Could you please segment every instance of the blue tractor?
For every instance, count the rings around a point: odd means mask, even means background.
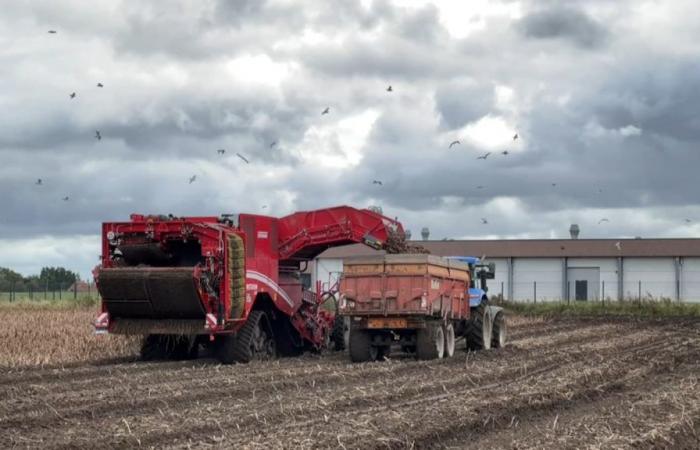
[[[467,348],[477,350],[503,347],[506,343],[506,328],[505,313],[502,308],[489,304],[487,280],[495,278],[495,263],[484,264],[479,258],[470,256],[453,256],[447,258],[459,261],[468,265],[470,270],[470,276],[469,296],[471,319],[466,325],[466,332]]]

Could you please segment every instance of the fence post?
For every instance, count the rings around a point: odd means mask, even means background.
[[[501,291],[500,295],[501,297],[501,301],[505,300],[504,299],[504,283],[505,282],[501,281]]]
[[[44,296],[44,300],[47,300],[48,288],[48,280],[47,278],[45,285]]]
[[[641,307],[641,280],[639,280],[638,283],[638,302]]]
[[[62,283],[63,282],[59,283],[59,300],[62,300]]]
[[[29,299],[32,300],[33,300],[33,287],[30,283],[29,288]]]
[[[602,305],[605,306],[605,282],[603,279],[602,284],[602,293],[601,297]]]
[[[11,303],[14,299],[14,296],[15,282],[13,281],[11,285],[10,294],[10,301]]]
[[[570,290],[571,285],[571,281],[568,281],[567,284],[567,305],[570,305],[571,289]]]
[[[537,298],[537,288],[536,281],[534,281],[534,304],[536,304]]]
[[[87,283],[87,287],[88,297],[92,296],[91,295],[91,283],[88,279]]]
[[[74,300],[77,300],[77,280],[76,280],[73,285]]]

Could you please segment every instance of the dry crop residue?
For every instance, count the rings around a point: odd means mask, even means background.
[[[334,353],[243,365],[221,366],[210,360],[180,362],[85,365],[64,369],[39,368],[3,369],[0,375],[0,447],[75,446],[168,447],[277,448],[288,447],[401,448],[450,447],[457,448],[667,447],[696,448],[700,445],[700,333],[697,321],[645,320],[547,320],[516,317],[510,321],[511,344],[504,349],[474,353],[458,352],[454,358],[422,363],[399,353],[384,363],[348,364],[346,354]]]

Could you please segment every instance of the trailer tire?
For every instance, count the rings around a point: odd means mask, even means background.
[[[249,315],[247,320],[243,326],[235,336],[232,335],[224,336],[219,352],[219,360],[224,364],[230,364],[234,362],[245,363],[258,359],[271,359],[276,357],[276,343],[267,316],[264,311],[258,310],[254,310]]]
[[[366,330],[350,328],[349,347],[350,358],[352,362],[364,362],[376,360],[379,356],[379,349],[375,346],[372,345],[372,341],[370,333]]]
[[[146,361],[153,361],[166,359],[167,358],[164,336],[160,335],[151,334],[144,336],[140,351],[141,360]]]
[[[333,346],[334,350],[338,351],[342,351],[346,349],[346,331],[345,318],[337,314],[335,317],[331,334],[331,341],[333,342]]]
[[[488,350],[491,348],[492,336],[492,319],[490,316],[490,311],[486,305],[482,304],[473,311],[473,316],[467,328],[466,344],[468,350]]]
[[[504,314],[503,312],[498,312],[495,316],[493,320],[492,340],[491,345],[494,348],[500,348],[505,347],[507,339],[507,327]]]
[[[444,357],[445,344],[445,340],[442,326],[437,323],[429,323],[424,329],[418,329],[416,343],[416,355],[418,359],[423,360],[440,359]]]
[[[444,345],[444,356],[448,358],[453,356],[455,351],[455,334],[454,327],[452,323],[448,322],[443,327],[443,331],[445,344]]]

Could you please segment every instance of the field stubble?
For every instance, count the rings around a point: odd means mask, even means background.
[[[136,340],[87,336],[92,311],[15,311],[14,319],[53,323],[54,331],[12,334],[3,328],[4,355],[22,351],[22,342],[13,342],[27,336],[40,342],[38,348],[24,342],[25,357],[13,356],[12,362],[0,370],[0,446],[93,447],[96,442],[106,446],[278,448],[287,447],[387,448],[466,447],[483,448],[642,447],[697,448],[700,443],[700,333],[697,321],[660,319],[547,319],[515,316],[510,318],[511,345],[501,350],[475,353],[460,352],[452,359],[420,363],[402,354],[380,363],[349,364],[344,353],[313,355],[245,365],[221,366],[210,360],[156,363],[126,362],[136,354]],[[15,328],[17,323],[7,311],[0,313],[0,323]],[[44,357],[41,353],[57,345],[65,347]]]

